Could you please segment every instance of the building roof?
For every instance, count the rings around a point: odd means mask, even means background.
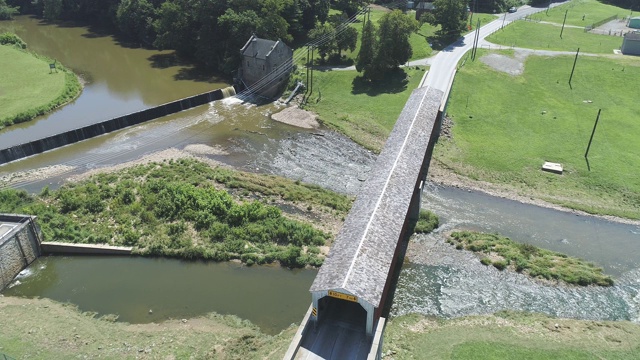
[[[629,40],[640,41],[640,32],[636,31],[634,32],[629,32],[624,35],[625,40]]]
[[[280,42],[280,40],[276,41],[265,39],[261,39],[254,35],[253,34],[241,50],[243,56],[255,57],[261,59],[266,59],[270,54],[276,47]]]
[[[378,308],[380,304],[398,242],[421,169],[443,94],[437,89],[420,88],[415,90],[410,97],[371,172],[371,177],[363,184],[339,234],[312,285],[310,292],[343,289]]]

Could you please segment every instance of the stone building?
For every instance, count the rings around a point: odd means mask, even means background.
[[[0,214],[0,291],[11,282],[18,273],[40,256],[40,240],[39,231],[34,221],[35,217],[27,215],[7,214]]]
[[[293,51],[280,40],[274,41],[265,39],[261,39],[253,35],[247,42],[241,50],[242,58],[242,64],[239,70],[239,77],[246,87],[248,87],[252,92],[265,97],[272,98],[278,95],[284,86],[288,82],[288,78],[293,66]]]
[[[621,52],[626,55],[640,55],[640,32],[636,31],[637,32],[630,32],[625,34],[623,40],[622,46],[621,48]]]

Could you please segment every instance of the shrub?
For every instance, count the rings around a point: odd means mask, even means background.
[[[439,221],[438,216],[431,212],[427,210],[421,209],[419,215],[419,217],[414,229],[414,233],[430,233],[439,226]]]
[[[503,270],[506,268],[507,264],[507,262],[503,260],[496,260],[498,261],[494,261],[492,265],[499,270]]]
[[[18,48],[22,49],[26,49],[27,45],[20,37],[15,34],[7,32],[0,34],[0,45],[13,45]],[[1,16],[0,20],[2,20]]]

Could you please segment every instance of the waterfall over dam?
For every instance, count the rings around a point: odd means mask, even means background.
[[[7,148],[0,149],[0,165],[38,154],[71,144],[85,140],[148,121],[162,117],[231,96],[235,96],[236,90],[234,86],[230,86],[222,89],[219,89],[167,103],[150,108],[79,128]]]

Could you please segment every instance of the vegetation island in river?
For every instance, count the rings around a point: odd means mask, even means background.
[[[458,231],[450,234],[447,241],[458,249],[473,251],[481,257],[480,261],[485,265],[491,265],[500,270],[511,269],[535,278],[564,282],[570,284],[586,286],[590,285],[609,286],[613,285],[613,279],[609,276],[603,274],[601,269],[591,263],[556,252],[539,248],[529,244],[516,242],[508,238],[499,235],[467,231]]]

